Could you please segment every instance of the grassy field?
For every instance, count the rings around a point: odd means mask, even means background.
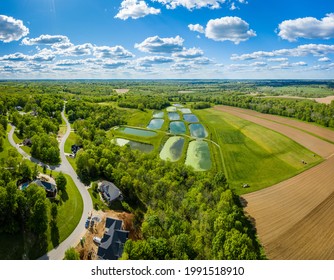
[[[9,148],[13,148],[9,142],[8,139],[8,137],[6,136],[7,137],[2,140],[4,140],[3,143],[3,149],[0,153],[0,159],[5,158],[7,158],[8,154],[8,150]],[[8,124],[7,130],[7,136],[10,130],[11,130],[11,126],[9,125]]]
[[[62,201],[58,207],[57,225],[59,232],[59,242],[61,242],[67,238],[73,231],[79,222],[83,211],[83,201],[81,196],[78,190],[70,176],[64,174],[67,180],[66,192],[61,193]],[[49,238],[49,245],[48,250],[51,250],[56,245],[51,238],[52,234],[48,234]]]
[[[145,109],[147,110],[143,111],[136,109],[128,109],[128,116],[127,123],[129,126],[133,126],[146,128],[152,118],[153,113],[153,110]]]
[[[222,151],[225,173],[227,176],[230,186],[234,188],[238,194],[242,194],[255,191],[272,185],[283,180],[293,176],[313,166],[321,161],[321,158],[290,139],[276,132],[226,113],[220,112],[210,109],[196,111],[196,113],[209,130],[209,138],[219,144]],[[242,188],[242,184],[249,184],[250,188]],[[304,165],[301,160],[305,160],[308,164]]]
[[[72,145],[76,144],[77,139],[77,135],[73,132],[70,132],[69,136],[66,141],[65,143],[64,150],[65,153],[72,153],[71,148]]]
[[[66,124],[61,124],[59,127],[59,129],[58,134],[63,135],[66,133],[67,128]]]
[[[287,95],[291,96],[312,97],[324,97],[332,95],[334,95],[334,93],[333,89],[329,88],[326,86],[321,86],[316,85],[312,86],[291,86],[269,87],[268,86],[262,87],[258,87],[258,90],[263,93],[270,95]]]
[[[13,136],[13,140],[14,140],[16,144],[18,144],[22,143],[24,139],[19,138],[18,135],[14,132]],[[26,146],[22,145],[21,148],[24,151],[28,154],[31,155],[31,147]]]

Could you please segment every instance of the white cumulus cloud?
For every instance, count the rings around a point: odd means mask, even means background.
[[[100,58],[124,58],[129,58],[134,57],[134,55],[123,47],[118,45],[113,47],[105,46],[95,46],[94,49],[93,53],[95,57]]]
[[[332,60],[330,58],[326,57],[322,57],[317,60],[320,62],[329,62]]]
[[[186,59],[191,59],[195,58],[202,57],[204,53],[203,52],[201,49],[197,48],[192,48],[188,49],[184,49],[183,51],[175,53],[172,55],[175,57]]]
[[[0,15],[0,41],[2,41],[6,43],[14,41],[16,41],[29,34],[29,29],[25,26],[24,25],[22,20],[17,20],[12,17],[4,15]]]
[[[221,8],[221,4],[222,4],[226,2],[226,0],[151,0],[154,2],[158,2],[166,6],[167,9],[174,9],[180,6],[187,8],[189,10],[198,9],[206,7],[213,9]]]
[[[200,32],[204,31],[206,37],[213,40],[218,41],[231,41],[236,44],[238,44],[243,41],[246,41],[252,37],[256,36],[256,32],[249,28],[249,24],[245,21],[238,17],[231,17],[227,16],[229,17],[224,17],[216,19],[209,20],[207,24],[205,29],[199,24],[188,26],[190,30]]]
[[[191,31],[195,31],[201,33],[205,33],[205,30],[203,26],[199,24],[189,24],[188,27]]]
[[[137,60],[138,65],[142,67],[151,67],[154,65],[164,64],[174,62],[174,59],[169,57],[161,56],[145,56],[147,57],[142,57]]]
[[[161,38],[158,36],[152,36],[154,37],[149,37],[142,42],[138,44],[138,43],[135,44],[135,48],[136,48],[143,52],[154,53],[170,53],[179,52],[183,50],[183,44],[184,40],[179,36],[167,38]]]
[[[166,6],[167,9],[175,9],[178,7],[183,7],[189,10],[199,9],[203,8],[218,9],[224,4],[226,4],[230,3],[230,7],[234,7],[234,9],[238,9],[238,8],[235,4],[236,2],[242,4],[247,4],[247,1],[243,0],[239,0],[235,1],[231,0],[150,0],[153,2],[158,2],[165,6]]]
[[[295,41],[299,38],[314,39],[327,39],[334,38],[334,13],[330,13],[320,20],[312,17],[299,18],[292,20],[286,20],[279,24],[279,31],[278,35],[283,39],[287,40],[291,42]]]
[[[270,58],[268,59],[267,60],[267,61],[272,62],[284,62],[288,61],[288,58]]]
[[[304,44],[306,45],[301,45],[295,48],[287,49],[280,49],[269,52],[265,51],[259,51],[251,53],[239,55],[235,54],[231,55],[231,60],[249,60],[265,58],[272,57],[280,56],[299,57],[310,55],[317,56],[323,56],[334,52],[334,45],[316,44]]]
[[[252,37],[256,36],[255,31],[249,29],[249,24],[245,21],[238,17],[225,17],[218,19],[210,20],[207,24],[205,32],[205,36],[216,41],[231,41],[235,43],[235,44],[239,44],[240,42],[245,41]]]
[[[22,44],[25,45],[44,45],[63,44],[69,44],[70,42],[70,41],[67,36],[59,35],[42,35],[37,38],[31,38],[33,39],[28,38],[24,38],[22,41]]]
[[[145,1],[133,0],[123,0],[119,11],[115,17],[123,20],[127,20],[128,18],[137,19],[152,14],[152,15],[156,15],[160,13],[160,9],[153,8],[148,6]]]
[[[115,69],[120,68],[127,65],[129,63],[126,61],[115,61],[111,60],[103,64],[103,68],[108,69]]]

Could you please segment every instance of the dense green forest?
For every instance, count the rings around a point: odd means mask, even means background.
[[[0,233],[13,234],[23,231],[33,246],[41,247],[39,251],[45,250],[45,235],[55,219],[56,212],[52,203],[45,198],[45,192],[36,186],[28,188],[24,191],[18,190],[16,183],[36,177],[36,170],[23,161],[15,149],[6,147],[5,142],[9,123],[16,127],[15,135],[20,140],[31,139],[31,156],[49,164],[58,164],[61,160],[56,136],[62,123],[61,114],[65,103],[66,113],[76,134],[76,144],[82,146],[75,159],[77,173],[83,182],[88,183],[101,179],[111,180],[119,187],[124,195],[123,208],[135,215],[134,225],[140,234],[140,240],[129,240],[125,245],[123,259],[260,259],[265,258],[252,225],[245,215],[238,196],[229,187],[222,172],[196,172],[180,163],[172,163],[160,160],[155,153],[145,154],[132,149],[128,146],[120,147],[113,144],[107,136],[107,132],[113,127],[126,124],[131,119],[133,110],[139,111],[162,109],[174,103],[186,104],[195,109],[199,109],[221,104],[251,109],[266,113],[292,117],[330,127],[334,127],[334,103],[327,105],[304,99],[279,99],[268,96],[284,94],[291,87],[300,95],[312,97],[333,95],[333,81],[247,81],[185,80],[165,81],[127,80],[105,81],[82,80],[81,81],[0,81],[0,154],[5,150],[6,156],[0,156]],[[119,94],[115,89],[128,89]],[[305,92],[305,88],[312,88],[309,94]]]
[[[30,139],[32,144],[31,147],[31,155],[36,158],[46,163],[53,164],[57,164],[60,162],[60,158],[58,144],[56,137],[59,129],[59,125],[62,123],[61,114],[64,104],[63,98],[61,96],[52,94],[32,94],[30,90],[29,93],[17,93],[9,94],[6,92],[0,94],[0,110],[2,113],[0,120],[3,127],[6,126],[8,121],[16,127],[16,135],[20,140]]]

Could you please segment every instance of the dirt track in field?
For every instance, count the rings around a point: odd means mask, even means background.
[[[291,138],[297,142],[322,156],[327,158],[324,162],[292,178],[268,188],[242,196],[247,204],[245,210],[254,220],[257,231],[269,259],[334,259],[334,145],[290,126],[294,126],[332,141],[334,132],[323,128],[276,116],[266,115],[248,110],[218,105],[215,109],[227,112],[277,131]]]

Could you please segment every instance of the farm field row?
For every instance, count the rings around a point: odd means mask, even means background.
[[[327,129],[276,116],[265,115],[248,110],[222,106],[218,106],[214,109],[251,120],[262,125],[265,121],[266,126],[272,124],[272,129],[279,128],[281,133],[290,136],[293,131],[294,135],[301,134],[300,138],[294,140],[302,143],[316,141],[315,152],[321,153],[328,158],[320,164],[300,174],[273,186],[250,194],[243,195],[242,199],[245,205],[245,210],[254,222],[260,240],[264,247],[267,257],[271,259],[334,259],[334,253],[332,249],[334,245],[333,225],[334,185],[334,175],[333,171],[334,161],[333,151],[334,145],[312,135],[317,135],[322,138],[327,135],[327,140],[331,140],[332,131]],[[301,131],[300,127],[309,133]]]
[[[215,106],[216,109],[231,113],[235,115],[239,115],[243,118],[251,120],[251,119],[258,123],[261,120],[252,118],[255,117],[264,120],[272,121],[266,123],[273,126],[273,122],[276,123],[285,125],[283,128],[284,135],[287,131],[286,125],[297,129],[309,134],[313,135],[330,143],[334,143],[334,130],[325,128],[316,124],[313,124],[295,119],[273,115],[268,114],[264,114],[251,110],[247,110],[239,108],[227,106]],[[325,146],[324,152],[324,156],[328,155],[328,150],[331,151],[331,146]],[[301,141],[305,134],[300,134],[302,137],[297,138],[297,142]],[[315,148],[320,148],[319,143],[315,143]],[[267,122],[262,121],[261,126]],[[322,153],[321,151],[318,153]]]
[[[203,123],[208,127],[211,139],[220,145],[224,162],[224,167],[230,186],[235,189],[238,194],[242,194],[255,191],[267,187],[291,177],[313,166],[321,161],[321,157],[292,140],[281,134],[274,131],[241,118],[232,115],[228,113],[212,109],[201,110],[196,111]],[[243,184],[248,184],[250,188],[243,188]]]

